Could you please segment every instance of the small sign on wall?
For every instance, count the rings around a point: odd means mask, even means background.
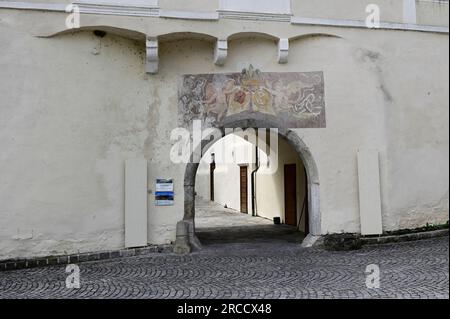
[[[174,190],[173,179],[157,179],[156,182],[156,187],[155,198],[156,206],[172,206],[174,203]]]

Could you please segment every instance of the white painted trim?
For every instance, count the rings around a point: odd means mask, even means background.
[[[183,12],[162,10],[163,14],[168,18],[207,20],[216,20],[221,18],[232,19],[290,22],[295,25],[313,25],[324,26],[345,27],[366,28],[365,22],[357,20],[345,20],[331,19],[309,18],[297,17],[289,15],[279,14],[269,14],[245,12],[238,12],[218,10],[217,14],[208,12]],[[79,0],[73,4],[79,4],[81,13],[86,13],[112,15],[119,15],[151,17],[159,17],[161,11],[158,7],[154,7],[150,5],[138,6],[132,4],[128,6],[118,5],[86,4],[89,2],[100,0]],[[66,4],[48,3],[32,3],[26,2],[4,1],[0,0],[0,9],[36,10],[49,11],[65,12]],[[414,31],[441,33],[449,33],[449,26],[435,26],[401,23],[386,23],[381,23],[380,29]],[[132,0],[135,1],[147,1],[145,0]],[[441,3],[448,4],[446,1]]]
[[[416,24],[417,22],[417,15],[416,0],[403,0],[403,23],[410,24]]]
[[[291,0],[220,0],[219,5],[219,11],[245,12],[256,13],[270,14],[283,15],[289,15],[292,13],[291,8]]]
[[[311,25],[336,26],[341,27],[339,26],[348,27],[362,27],[366,28],[366,25],[364,21],[358,20],[340,20],[330,19],[314,18],[310,18],[298,17],[295,16],[291,17],[291,24]]]
[[[295,25],[312,25],[325,26],[344,27],[365,28],[369,30],[377,30],[375,29],[368,29],[364,21],[356,20],[343,20],[327,19],[313,18],[291,17],[291,23]],[[396,23],[389,23],[383,22],[378,29],[391,30],[416,31],[426,32],[445,33],[449,33],[449,27],[439,26],[433,26],[412,24]]]
[[[7,1],[0,1],[0,8],[7,9],[31,10],[52,11],[65,12],[66,4],[48,3],[38,3]]]
[[[108,2],[112,4],[106,4],[106,0],[103,2],[99,0],[79,0],[72,3],[80,8],[80,13],[109,15],[142,16],[159,17],[159,8],[147,3],[141,5],[137,2],[130,3],[126,5],[116,3],[108,0]],[[48,3],[34,3],[26,2],[4,1],[0,1],[0,8],[8,9],[31,10],[66,12],[66,7],[70,4]],[[158,1],[152,1],[153,3]]]
[[[158,7],[158,0],[79,0],[75,2],[94,5],[111,5],[116,6],[133,7],[154,7],[152,8]]]
[[[161,9],[159,15],[162,18],[182,19],[191,20],[203,20],[212,21],[219,20],[219,14],[216,12],[201,12],[185,11],[165,10]]]
[[[283,14],[278,14],[260,13],[250,12],[230,11],[222,10],[218,10],[219,17],[223,19],[231,19],[248,20],[267,21],[290,22],[291,18],[291,15]]]
[[[81,13],[110,15],[145,16],[192,20],[209,20],[216,21],[221,18],[230,19],[255,20],[268,21],[278,21],[289,22],[292,15],[245,12],[238,12],[217,10],[217,12],[200,12],[188,11],[162,10],[155,6],[149,5],[140,5],[133,3],[126,5],[120,5],[112,3],[106,5],[106,0],[102,2],[98,0],[79,0],[72,3],[79,6]],[[34,3],[26,2],[4,1],[0,1],[0,8],[26,10],[35,10],[50,11],[65,12],[66,4],[46,3]]]
[[[416,0],[416,2],[431,3],[443,5],[449,5],[450,3],[449,1],[435,0]]]
[[[80,10],[80,13],[95,14],[113,15],[126,16],[142,16],[159,17],[159,8],[149,4],[142,4],[131,2],[133,3],[126,4],[114,3],[113,1],[85,0],[76,0],[73,4],[78,6]]]

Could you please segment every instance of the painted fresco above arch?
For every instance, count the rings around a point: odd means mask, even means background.
[[[265,123],[265,127],[296,128],[326,128],[325,105],[324,76],[322,72],[265,73],[251,66],[239,73],[184,75],[180,78],[178,107],[179,105],[180,125],[188,128],[194,120],[201,120],[205,127],[224,127],[226,123],[249,119],[257,120],[261,123]]]

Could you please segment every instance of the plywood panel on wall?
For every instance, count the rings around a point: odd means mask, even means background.
[[[360,208],[361,230],[361,235],[378,235],[382,233],[381,197],[380,193],[379,163],[378,150],[359,150],[357,155],[358,167],[359,191],[359,204]]]
[[[125,248],[147,246],[147,161],[144,159],[132,159],[126,161],[125,168]]]

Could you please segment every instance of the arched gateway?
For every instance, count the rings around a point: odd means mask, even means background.
[[[282,124],[275,120],[269,121],[264,121],[252,119],[247,120],[227,121],[225,126],[219,128],[223,137],[233,132],[230,128],[240,128],[244,130],[250,128],[277,128],[279,136],[285,139],[294,149],[303,162],[307,174],[308,188],[309,233],[303,243],[305,247],[311,246],[319,237],[321,233],[320,194],[320,187],[318,169],[315,161],[309,148],[297,134],[293,130],[282,128]],[[195,194],[196,174],[200,163],[190,163],[186,165],[184,180],[184,219],[177,224],[177,238],[175,246],[175,252],[180,253],[188,253],[192,250],[199,250],[202,246],[195,233]],[[205,152],[213,145],[209,144],[202,147],[202,152]]]

